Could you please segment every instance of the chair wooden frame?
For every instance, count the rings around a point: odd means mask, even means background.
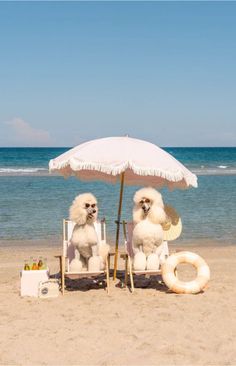
[[[70,259],[68,253],[69,248],[71,247],[70,240],[73,230],[75,223],[67,219],[63,219],[63,251],[62,255],[55,256],[59,259],[61,279],[61,291],[64,296],[65,290],[65,278],[67,277],[72,279],[91,278],[95,278],[101,275],[105,275],[106,281],[106,290],[109,295],[110,283],[110,255],[107,256],[105,262],[105,269],[97,272],[82,271],[80,272],[70,272]],[[97,233],[99,242],[106,241],[106,223],[104,218],[103,220],[95,222],[95,229]]]
[[[133,294],[135,288],[134,285],[134,275],[141,276],[139,275],[152,276],[161,275],[162,273],[161,269],[157,270],[151,270],[137,271],[133,269],[133,259],[134,255],[132,245],[132,237],[129,237],[131,233],[129,231],[127,235],[127,224],[132,226],[132,223],[128,223],[124,221],[123,222],[123,230],[125,242],[125,254],[120,255],[125,261],[125,277],[124,284],[125,282],[125,287],[127,287],[128,279],[128,275],[130,278],[130,285],[131,285],[130,289]],[[168,242],[163,242],[163,254],[165,258],[169,256]]]

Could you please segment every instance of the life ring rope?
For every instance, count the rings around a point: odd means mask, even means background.
[[[179,293],[193,294],[201,292],[204,288],[208,282],[210,278],[210,270],[207,264],[204,259],[195,253],[186,251],[183,251],[170,255],[162,266],[162,276],[163,280],[168,288],[174,292]],[[175,269],[179,263],[188,263],[193,265],[197,270],[197,276],[194,280],[186,282],[179,280],[175,274]]]

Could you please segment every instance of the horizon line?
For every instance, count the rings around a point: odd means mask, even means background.
[[[0,146],[0,149],[4,149],[4,148],[8,149],[13,148],[22,148],[22,149],[26,148],[33,149],[33,148],[38,149],[49,149],[62,148],[66,148],[71,149],[77,146],[79,146],[79,143],[78,145],[72,146]],[[159,146],[161,148],[236,148],[236,144],[235,146],[227,146],[223,145],[213,146],[162,146],[156,145]]]

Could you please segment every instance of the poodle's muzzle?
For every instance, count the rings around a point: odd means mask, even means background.
[[[150,204],[146,203],[143,203],[142,206],[141,206],[145,214],[147,214],[149,211],[151,207]]]
[[[86,209],[88,214],[88,218],[91,219],[92,219],[95,213],[97,212],[96,207],[95,205],[91,205],[91,206],[87,204],[86,205]]]

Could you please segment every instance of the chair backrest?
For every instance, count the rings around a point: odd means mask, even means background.
[[[134,253],[132,243],[133,231],[134,227],[134,223],[132,222],[127,222],[123,221],[123,228],[125,243],[125,248],[129,256],[132,257],[134,256]]]
[[[73,245],[71,243],[71,239],[73,232],[76,223],[68,219],[64,219],[63,222],[63,256],[66,257],[66,263],[67,271],[69,271],[69,265],[73,258],[75,258],[75,249]],[[105,219],[100,220],[102,221],[98,220],[94,223],[94,225],[98,238],[98,243],[105,242],[106,242],[106,223]]]
[[[132,243],[132,241],[134,226],[135,226],[133,222],[127,222],[123,221],[123,229],[125,241],[125,248],[127,252],[130,257],[134,257],[134,251]],[[161,245],[162,245],[162,250],[160,256],[160,262],[163,263],[169,255],[168,241],[163,241]]]

